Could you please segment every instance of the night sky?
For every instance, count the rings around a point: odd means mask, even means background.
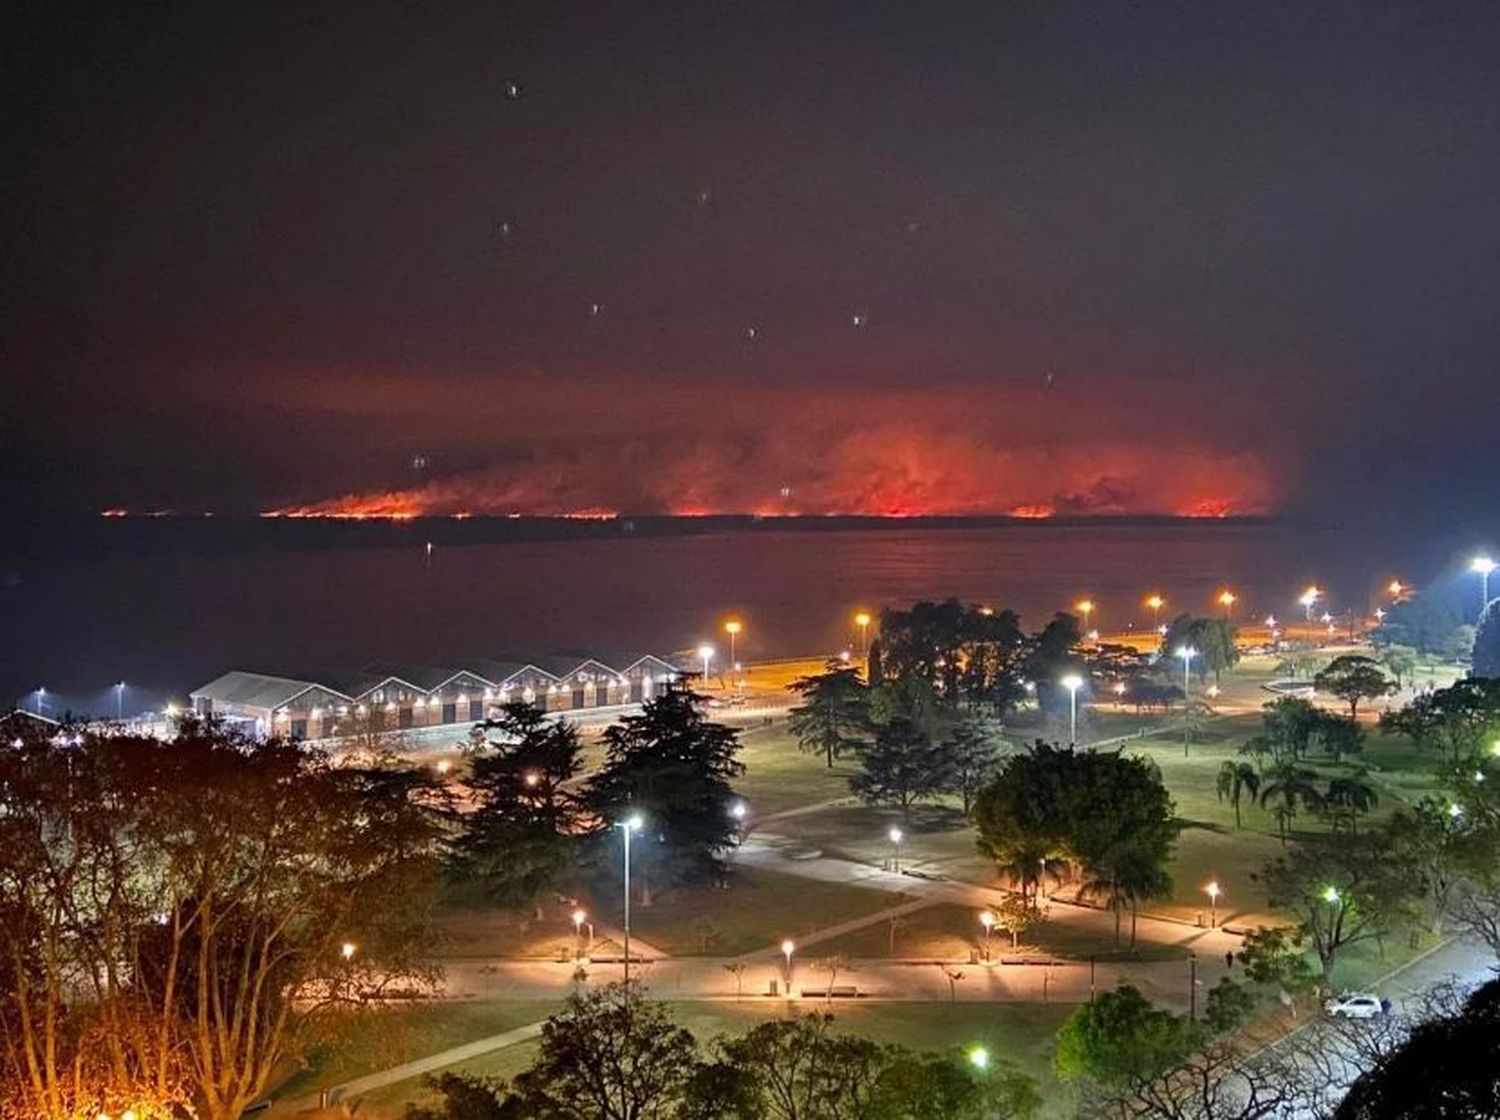
[[[37,5],[6,34],[5,323],[6,472],[0,497],[15,511],[312,509],[349,512],[1124,512],[1466,515],[1495,509],[1500,405],[1500,4],[1017,3],[436,4]]]

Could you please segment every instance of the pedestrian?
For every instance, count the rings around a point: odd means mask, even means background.
[[[1380,1001],[1382,1016],[1389,1017],[1392,1010],[1392,1004],[1389,998],[1382,997]]]
[[[1226,969],[1232,970],[1234,961],[1234,955],[1232,951],[1226,951],[1225,955]]]

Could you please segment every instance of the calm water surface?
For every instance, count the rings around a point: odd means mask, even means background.
[[[1208,612],[1220,586],[1235,587],[1245,616],[1293,613],[1295,595],[1310,581],[1332,589],[1334,606],[1367,602],[1373,587],[1420,560],[1364,538],[1273,523],[1175,522],[946,528],[714,531],[686,535],[464,544],[461,537],[438,543],[428,556],[419,526],[384,546],[339,547],[117,548],[33,554],[5,562],[3,600],[7,635],[0,658],[0,696],[20,697],[45,684],[59,703],[112,714],[114,680],[129,681],[126,709],[150,707],[234,667],[295,675],[382,659],[456,665],[469,655],[502,658],[577,652],[680,651],[708,638],[724,645],[718,625],[729,611],[745,620],[738,650],[743,660],[831,651],[850,643],[853,611],[946,596],[1018,609],[1033,627],[1086,594],[1099,604],[1094,622],[1107,630],[1149,623],[1141,597],[1159,590],[1174,608]]]

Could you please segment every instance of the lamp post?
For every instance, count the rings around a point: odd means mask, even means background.
[[[1211,905],[1210,928],[1216,928],[1216,911],[1217,899],[1221,893],[1221,889],[1217,881],[1210,881],[1204,889],[1210,898]]]
[[[1179,647],[1176,653],[1183,660],[1184,672],[1184,754],[1186,758],[1189,753],[1189,706],[1190,668],[1192,660],[1197,654],[1197,650],[1189,646]]]
[[[1085,632],[1090,628],[1090,619],[1092,614],[1095,609],[1095,603],[1090,599],[1086,598],[1076,603],[1076,609],[1083,615]]]
[[[1145,599],[1144,603],[1153,613],[1153,625],[1159,625],[1159,620],[1160,612],[1166,601],[1159,593],[1154,593]]]
[[[787,939],[782,942],[780,947],[785,959],[785,975],[786,991],[788,999],[792,998],[792,981],[793,975],[792,962],[795,945],[791,939]]]
[[[1068,674],[1062,678],[1060,683],[1069,690],[1070,702],[1070,745],[1076,745],[1076,718],[1077,710],[1076,699],[1078,691],[1084,683],[1082,677],[1077,674]]]
[[[1196,953],[1191,951],[1189,955],[1190,969],[1190,1022],[1196,1021],[1197,962]]]
[[[871,621],[871,615],[865,611],[858,611],[854,617],[854,621],[860,632],[860,651],[862,657],[868,657],[868,644],[867,635],[868,627]]]
[[[1305,620],[1310,625],[1313,619],[1313,607],[1322,596],[1321,592],[1315,585],[1307,588],[1297,601],[1303,606],[1305,611]]]
[[[730,664],[732,671],[737,665],[735,653],[737,636],[742,630],[742,623],[737,619],[730,619],[725,623],[724,628],[729,637],[730,647]]]
[[[115,686],[117,702],[117,722],[122,722],[123,718],[123,696],[126,686],[124,682],[120,681]]]
[[[45,687],[40,686],[34,691],[35,701],[35,713],[40,716],[43,710],[46,693]]]
[[[889,831],[888,836],[891,842],[893,851],[892,860],[892,868],[895,873],[900,874],[900,845],[903,838],[902,830],[898,827],[892,827]]]
[[[991,911],[986,910],[979,913],[979,921],[984,930],[984,959],[988,962],[991,958],[991,950],[990,943],[992,931],[996,921],[995,916]]]
[[[1237,597],[1232,591],[1225,589],[1220,594],[1217,601],[1224,608],[1225,620],[1229,621],[1232,616],[1233,605],[1237,601]]]
[[[638,813],[615,825],[622,829],[624,838],[623,942],[624,950],[624,980],[628,984],[630,977],[630,861],[631,835],[642,827],[642,819]]]
[[[707,643],[702,643],[697,651],[702,661],[702,674],[703,684],[705,691],[709,686],[710,664],[715,652],[713,646]]]
[[[571,916],[575,927],[575,945],[578,958],[591,955],[594,932],[593,924],[587,920],[587,913],[581,909],[575,909]],[[587,943],[582,941],[582,929],[584,925],[588,925],[589,931]]]
[[[729,812],[735,822],[736,840],[737,845],[743,842],[743,830],[744,822],[749,809],[743,800],[736,800],[731,806]]]
[[[1481,556],[1472,560],[1470,570],[1480,575],[1481,579],[1481,615],[1489,602],[1488,587],[1489,576],[1495,569],[1497,565],[1495,560],[1487,556]]]

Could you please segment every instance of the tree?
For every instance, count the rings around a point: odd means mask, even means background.
[[[895,716],[877,729],[873,742],[863,747],[860,752],[861,770],[849,778],[850,790],[864,803],[874,805],[897,805],[905,814],[916,801],[935,797],[952,784],[948,758],[911,720],[903,716]]]
[[[1213,673],[1216,681],[1220,679],[1222,672],[1233,667],[1239,660],[1235,628],[1226,619],[1195,617],[1183,614],[1170,623],[1160,645],[1163,660],[1175,658],[1177,650],[1187,648],[1196,650],[1197,654],[1190,667],[1199,680],[1205,680],[1208,673]]]
[[[576,862],[576,836],[581,830],[583,809],[567,787],[581,769],[581,749],[576,728],[569,722],[552,719],[531,704],[507,703],[487,727],[500,733],[499,742],[473,756],[470,775],[465,784],[475,808],[464,817],[462,833],[455,839],[453,868],[462,881],[476,884],[487,898],[507,906],[534,906]]]
[[[1086,1078],[1108,1089],[1118,1090],[1155,1077],[1179,1064],[1190,1052],[1196,1039],[1189,1023],[1155,1007],[1134,986],[1122,985],[1114,991],[1102,993],[1075,1010],[1058,1030],[1053,1064],[1059,1076],[1068,1082]]]
[[[830,769],[840,755],[859,749],[869,724],[869,689],[859,676],[858,670],[835,660],[829,660],[822,674],[801,677],[791,683],[787,688],[801,697],[803,701],[789,712],[789,726],[804,751],[823,754]]]
[[[432,1106],[411,1104],[406,1109],[403,1120],[514,1120],[518,1120],[513,1107],[506,1104],[504,1083],[493,1079],[454,1073],[441,1073],[423,1078],[423,1086],[439,1098]]]
[[[1472,669],[1474,676],[1484,678],[1500,678],[1500,598],[1495,598],[1487,604],[1480,617],[1472,648]]]
[[[1222,764],[1217,777],[1216,789],[1219,800],[1229,800],[1234,808],[1236,828],[1241,828],[1241,796],[1247,792],[1253,803],[1260,785],[1260,776],[1256,769],[1247,763],[1227,760]]]
[[[673,1022],[663,1004],[647,1001],[638,983],[616,984],[570,996],[563,1012],[544,1022],[538,1055],[531,1066],[512,1082],[507,1105],[517,1109],[515,1116],[542,1120],[669,1120],[685,1096],[695,1067],[695,1042],[690,1032]]]
[[[1410,917],[1418,882],[1410,860],[1386,837],[1378,832],[1361,837],[1333,834],[1314,844],[1296,844],[1288,853],[1268,863],[1261,874],[1270,904],[1295,915],[1299,921],[1298,929],[1318,957],[1324,982],[1331,985],[1338,954],[1349,945],[1385,936]]]
[[[625,717],[604,731],[605,765],[591,780],[584,794],[585,803],[601,825],[599,836],[608,835],[615,823],[638,811],[644,819],[639,855],[642,878],[651,869],[668,882],[713,881],[722,876],[722,854],[734,845],[736,830],[730,810],[734,798],[731,783],[745,768],[735,757],[740,747],[736,730],[706,719],[699,708],[700,697],[682,687],[673,687],[645,703],[640,714]]]
[[[1492,980],[1473,993],[1459,1014],[1416,1025],[1404,1045],[1380,1059],[1373,1069],[1359,1077],[1333,1115],[1335,1120],[1462,1120],[1500,1115],[1500,980]]]
[[[1430,656],[1450,656],[1462,642],[1460,631],[1471,607],[1459,597],[1455,588],[1438,585],[1391,605],[1380,625],[1371,634],[1376,646],[1404,645]]]
[[[1337,657],[1314,677],[1315,687],[1339,698],[1349,705],[1349,717],[1351,721],[1357,720],[1359,702],[1366,699],[1374,700],[1389,695],[1394,686],[1378,662],[1368,656],[1349,654]]]
[[[1266,773],[1268,780],[1261,790],[1259,800],[1263,808],[1274,803],[1273,814],[1277,821],[1281,845],[1286,846],[1288,827],[1301,807],[1316,812],[1322,805],[1322,794],[1316,785],[1317,775],[1313,770],[1298,766],[1289,759],[1273,765]]]
[[[1005,743],[998,724],[989,716],[979,711],[971,711],[964,716],[942,743],[951,780],[950,790],[960,794],[965,815],[970,812],[975,797],[997,774],[1005,756]]]
[[[1274,987],[1291,997],[1309,991],[1315,984],[1315,978],[1306,957],[1306,938],[1298,927],[1272,927],[1260,926],[1245,935],[1239,957],[1248,979],[1257,984]]]
[[[1323,714],[1313,703],[1299,697],[1280,697],[1262,706],[1262,721],[1266,737],[1273,743],[1273,754],[1277,758],[1289,757],[1295,759],[1301,758],[1307,751],[1312,738],[1321,725]]]
[[[1226,1033],[1236,1030],[1246,1022],[1254,1012],[1256,1002],[1253,992],[1244,985],[1225,977],[1209,991],[1205,1004],[1204,1023],[1215,1033]]]
[[[1322,799],[1322,808],[1335,828],[1346,827],[1352,833],[1357,832],[1358,816],[1367,814],[1379,805],[1379,797],[1373,785],[1363,770],[1331,779]]]
[[[1495,834],[1475,819],[1475,814],[1454,813],[1454,804],[1427,796],[1412,806],[1399,809],[1385,826],[1390,842],[1413,864],[1428,910],[1432,932],[1441,934],[1445,918],[1465,900],[1483,892],[1485,883],[1494,876],[1496,845]]]
[[[1409,645],[1392,644],[1379,649],[1379,660],[1392,675],[1398,688],[1406,687],[1412,684],[1418,664],[1417,651]]]
[[[1500,679],[1471,678],[1455,682],[1452,686],[1417,696],[1398,711],[1382,713],[1380,727],[1406,736],[1421,746],[1441,750],[1450,766],[1469,766],[1486,750],[1500,725]]]
[[[1336,764],[1342,761],[1345,755],[1356,754],[1363,749],[1364,731],[1354,719],[1320,711],[1315,732],[1317,740],[1330,755]]]
[[[337,765],[303,742],[245,740],[217,725],[187,718],[171,740],[78,733],[75,745],[28,739],[0,756],[0,968],[6,981],[0,1011],[0,1114],[82,1116],[144,1106],[216,1120],[236,1119],[265,1089],[273,1072],[298,1057],[314,1032],[337,1040],[349,1026],[349,1010],[434,978],[425,960],[442,832],[440,794],[423,772]]]

